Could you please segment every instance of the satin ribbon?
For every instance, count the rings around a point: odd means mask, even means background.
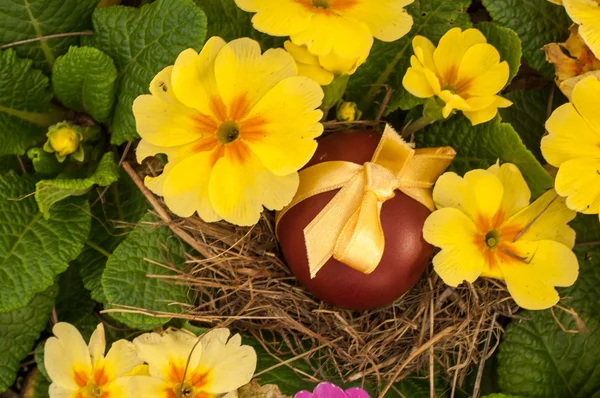
[[[317,273],[331,257],[367,275],[376,269],[381,259],[386,245],[380,217],[383,203],[394,197],[397,189],[434,211],[434,204],[431,194],[433,185],[437,179],[447,168],[457,153],[450,147],[413,149],[397,134],[391,126],[387,125],[371,161],[361,165],[344,161],[331,161],[314,165],[300,172],[300,184],[297,193],[290,204],[277,214],[277,223],[288,210],[305,199],[324,192],[341,189],[334,197],[308,225],[304,230],[304,234],[311,277],[315,277]]]

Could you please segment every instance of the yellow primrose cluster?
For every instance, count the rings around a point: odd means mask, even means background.
[[[475,125],[489,121],[496,116],[498,109],[510,106],[512,102],[498,95],[507,83],[509,76],[509,64],[505,61],[500,62],[500,55],[495,47],[488,43],[484,35],[478,29],[469,29],[462,31],[459,27],[448,31],[440,40],[437,47],[428,39],[422,36],[416,36],[412,42],[414,54],[411,58],[411,64],[403,79],[403,86],[411,94],[420,98],[438,97],[443,103],[443,117],[447,119],[454,110],[460,110]]]
[[[322,134],[323,127],[319,122],[323,115],[319,108],[324,94],[320,86],[309,78],[298,76],[294,59],[283,49],[271,49],[262,54],[258,42],[245,38],[226,43],[219,36],[208,40],[199,54],[190,48],[181,53],[173,66],[167,67],[155,77],[150,86],[150,95],[142,95],[135,100],[133,107],[138,131],[142,139],[137,149],[137,158],[139,162],[150,156],[161,153],[168,155],[168,161],[160,177],[146,177],[146,184],[154,193],[163,196],[168,207],[179,216],[187,217],[196,212],[204,221],[213,222],[222,219],[237,225],[247,226],[257,224],[264,206],[271,210],[279,210],[290,202],[298,187],[299,179],[297,171],[306,164],[315,152],[317,145],[315,138]]]
[[[404,8],[415,0],[239,0],[235,0],[237,5],[245,11],[255,13],[252,22],[255,29],[273,36],[290,36],[290,41],[285,42],[285,47],[296,60],[300,75],[308,76],[323,85],[330,84],[335,75],[352,75],[360,65],[366,61],[372,47],[374,38],[388,42],[394,41],[406,35],[412,27],[413,19]]]
[[[434,268],[447,285],[456,287],[464,281],[473,282],[481,276],[504,280],[510,293],[517,304],[526,309],[545,309],[554,305],[560,300],[554,286],[572,286],[578,275],[578,260],[572,251],[575,241],[575,232],[566,224],[575,217],[575,212],[565,206],[565,200],[551,190],[530,204],[530,191],[518,168],[511,163],[497,164],[486,170],[472,170],[461,177],[454,173],[446,173],[438,179],[433,192],[433,199],[438,209],[429,216],[422,230],[426,241],[443,249],[433,259]]]
[[[45,346],[44,366],[52,382],[49,389],[49,398],[138,398],[142,397],[163,398],[187,398],[236,397],[235,391],[250,382],[255,371],[257,358],[254,348],[241,344],[241,335],[230,336],[229,329],[215,329],[204,334],[200,339],[187,331],[170,329],[163,333],[145,333],[132,341],[118,340],[105,355],[106,343],[103,325],[99,324],[87,345],[79,332],[72,324],[58,322],[53,329],[54,336],[48,339]]]

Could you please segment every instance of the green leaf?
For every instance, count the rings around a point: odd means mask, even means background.
[[[206,35],[206,17],[202,10],[191,0],[158,0],[139,9],[122,6],[99,8],[93,14],[94,35],[85,43],[101,50],[113,59],[119,73],[118,97],[114,113],[111,142],[118,145],[126,141],[138,138],[132,109],[133,101],[137,96],[148,93],[151,80],[165,67],[174,63],[177,56],[185,49],[190,48],[200,51]]]
[[[92,228],[89,237],[83,250],[76,261],[79,265],[79,269],[84,285],[91,293],[92,298],[99,302],[105,303],[106,299],[101,283],[102,274],[109,256],[125,238],[146,212],[148,207],[146,200],[129,176],[122,169],[118,181],[110,186],[108,190],[102,197],[92,195]]]
[[[554,68],[545,59],[545,55],[541,48],[546,44],[556,42],[562,42],[567,38],[569,33],[568,28],[572,23],[563,7],[551,3],[547,0],[483,0],[483,4],[486,8],[495,22],[516,32],[519,36],[523,44],[523,54],[530,66],[542,72],[551,79],[554,75]]]
[[[600,224],[598,219],[598,215],[592,214],[593,215],[577,214],[577,217],[569,224],[574,228],[577,233],[576,238],[577,245],[583,247],[597,246],[600,245]]]
[[[44,361],[44,356],[45,340],[41,341],[43,342],[38,343],[34,351],[34,358],[36,362],[37,368],[44,377],[46,380],[51,381],[50,377],[49,377],[45,368]]]
[[[35,192],[35,179],[29,175],[21,176],[11,172],[0,178],[0,225],[2,225],[2,234],[0,238],[0,311],[9,311],[26,305],[35,294],[45,290],[54,283],[55,276],[67,269],[68,263],[78,256],[89,233],[90,223],[89,206],[85,198],[72,198],[51,209],[49,220],[43,218],[31,193]]]
[[[41,372],[37,369],[33,369],[28,376],[24,387],[22,393],[22,398],[49,398],[49,389],[50,383]]]
[[[361,110],[366,111],[370,109],[376,99],[382,99],[384,95],[381,85],[386,84],[395,90],[390,101],[387,114],[398,108],[406,110],[422,103],[423,99],[417,98],[408,93],[402,86],[402,79],[410,63],[410,58],[413,54],[412,45],[412,39],[417,35],[425,36],[435,43],[450,29],[456,27],[466,28],[471,27],[470,18],[466,11],[470,4],[471,0],[416,0],[407,9],[414,19],[414,24],[409,34],[399,40],[390,43],[386,43],[376,40],[366,63],[359,68],[355,74],[351,77],[347,94],[349,100],[357,102]]]
[[[35,197],[39,207],[45,218],[49,218],[50,210],[57,202],[61,201],[70,196],[79,196],[88,192],[94,185],[107,186],[118,180],[119,176],[119,168],[115,161],[113,152],[109,152],[104,154],[95,171],[90,177],[81,179],[60,178],[48,180],[42,180],[37,183]]]
[[[66,271],[59,276],[59,293],[55,304],[58,322],[67,322],[79,327],[79,323],[92,313],[96,304],[91,298],[89,291],[85,289],[76,263],[72,263]],[[99,322],[93,322],[96,324]]]
[[[28,148],[43,140],[48,127],[62,120],[63,115],[62,111],[50,108],[52,95],[48,87],[48,80],[42,72],[31,67],[32,61],[18,58],[13,50],[0,51],[0,74],[2,81],[0,88],[0,155],[13,154],[24,155]],[[0,22],[1,18],[1,5],[0,7]]]
[[[575,249],[579,262],[580,269],[578,278],[574,285],[568,288],[560,289],[560,294],[564,305],[573,307],[579,314],[585,313],[593,317],[600,322],[600,257],[600,246],[596,245],[597,246],[577,247]]]
[[[499,364],[498,370],[499,382],[502,391],[508,394],[521,395],[533,398],[600,398],[600,324],[588,316],[580,316],[587,329],[576,334],[563,331],[557,321],[567,330],[578,331],[577,323],[570,314],[559,309],[554,309],[555,319],[550,310],[521,312],[519,316],[530,320],[514,321],[509,324],[503,337],[498,356]]]
[[[43,150],[44,149],[39,147],[35,147],[27,150],[27,155],[32,162],[35,172],[41,175],[48,175],[57,174],[63,169],[64,165],[58,162],[54,153],[50,153]]]
[[[229,41],[243,37],[249,37],[258,41],[261,45],[263,51],[269,48],[282,47],[284,42],[287,38],[269,36],[254,29],[251,22],[252,17],[254,14],[243,11],[236,5],[235,0],[195,0],[196,4],[205,12],[208,21],[207,32],[207,37],[217,36],[222,37],[225,41]]]
[[[143,217],[136,227],[117,248],[108,260],[102,278],[102,284],[109,306],[114,307],[125,306],[154,311],[174,313],[181,313],[181,307],[170,303],[188,303],[187,287],[162,278],[148,277],[148,275],[169,277],[177,274],[173,271],[164,267],[168,266],[180,269],[185,268],[184,247],[173,235],[169,228],[161,226],[157,218],[149,213]],[[131,327],[146,330],[165,324],[170,318],[162,318],[130,313],[114,313],[110,316]]]
[[[522,49],[522,45],[518,35],[511,29],[499,26],[497,24],[486,22],[477,24],[476,28],[480,30],[485,36],[488,42],[496,48],[500,54],[500,59],[508,62],[510,69],[509,79],[506,85],[508,85],[517,74],[521,65]]]
[[[496,393],[488,395],[487,395],[481,398],[527,398],[525,397],[513,395],[509,395],[501,393]]]
[[[502,163],[514,163],[520,170],[532,191],[532,195],[535,199],[554,184],[552,179],[522,142],[518,135],[509,123],[500,123],[498,117],[487,123],[474,126],[462,115],[456,115],[444,122],[437,122],[421,131],[417,132],[415,136],[417,147],[427,147],[450,146],[456,150],[457,154],[449,169],[462,175],[471,169],[482,168],[488,168],[499,160]]]
[[[67,107],[79,112],[86,112],[98,121],[105,121],[110,118],[115,98],[117,70],[112,59],[101,51],[95,48],[87,47],[71,47],[66,54],[58,58],[53,68],[52,83],[56,97]]]
[[[270,371],[259,376],[259,382],[261,385],[274,384],[278,386],[283,394],[292,395],[301,390],[307,390],[312,391],[317,383],[306,381],[304,376],[298,375],[291,367],[300,370],[308,374],[313,374],[314,372],[308,363],[300,358],[286,365],[281,365]],[[256,373],[261,372],[274,366],[279,364],[283,361],[290,359],[293,356],[279,356],[279,360],[269,354],[258,341],[251,339],[244,339],[244,343],[252,346],[256,351],[258,359]],[[284,351],[287,351],[285,343],[281,342],[281,346]]]
[[[549,100],[551,96],[551,89],[547,87],[541,89],[512,91],[503,96],[512,101],[513,105],[507,108],[499,109],[502,120],[511,124],[518,133],[526,147],[531,151],[538,160],[544,164],[546,163],[542,155],[540,147],[541,139],[545,132],[545,123],[549,115],[548,110]],[[555,90],[553,105],[551,110],[555,109],[563,103],[564,97],[560,95],[558,90]]]
[[[99,0],[63,0],[59,1],[47,0],[5,0],[0,3],[0,45],[28,39],[33,39],[55,34],[82,31],[91,27],[90,16]],[[79,36],[71,36],[51,39],[37,40],[31,43],[23,44],[14,47],[19,56],[33,60],[36,67],[40,68],[49,73],[57,57],[65,53],[69,47],[79,43]]]
[[[5,391],[12,385],[15,380],[21,361],[33,347],[40,334],[45,328],[56,297],[57,289],[55,286],[49,288],[45,291],[34,296],[28,304],[22,307],[6,312],[0,312],[0,353],[0,391]]]
[[[0,175],[1,175],[10,171],[14,171],[20,173],[22,172],[17,156],[13,155],[7,155],[3,156],[0,156]]]

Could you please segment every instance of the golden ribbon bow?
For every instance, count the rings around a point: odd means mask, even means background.
[[[316,194],[342,188],[304,230],[310,272],[312,279],[331,257],[365,274],[369,274],[378,266],[384,251],[385,241],[380,219],[381,209],[384,202],[394,197],[396,188],[433,211],[434,205],[431,193],[433,185],[437,179],[447,168],[457,153],[450,147],[413,149],[397,134],[391,126],[387,125],[371,161],[362,165],[344,161],[331,161],[314,165],[300,172],[300,183],[298,191],[290,204],[276,215],[278,222],[291,207]]]

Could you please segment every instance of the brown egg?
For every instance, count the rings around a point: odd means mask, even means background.
[[[340,308],[356,310],[365,310],[379,307],[389,304],[409,290],[417,281],[427,267],[434,248],[422,239],[422,227],[430,212],[426,207],[397,190],[396,196],[383,204],[381,217],[385,238],[385,250],[379,266],[370,274],[364,274],[332,258],[327,262],[314,279],[310,278],[309,269],[303,233],[304,229],[336,194],[337,190],[316,195],[296,205],[283,216],[278,225],[278,233],[281,249],[288,265],[300,283],[315,296],[325,302]],[[361,164],[370,161],[382,135],[371,131],[345,131],[331,134],[321,139],[317,151],[306,167],[326,161],[342,160]]]

